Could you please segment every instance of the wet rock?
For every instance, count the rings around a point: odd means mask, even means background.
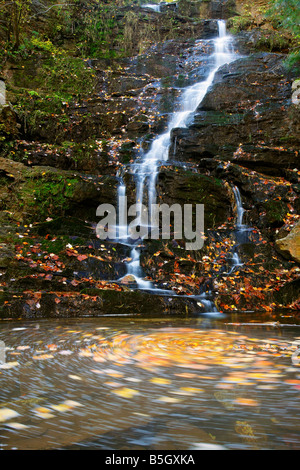
[[[255,19],[248,17],[248,24],[251,30],[244,30],[235,34],[235,46],[241,54],[247,54],[259,51],[287,53],[290,47],[292,46],[291,37],[282,31],[277,31],[272,28],[263,25],[263,20]],[[232,20],[230,19],[227,24],[229,32],[235,29]],[[258,24],[263,27],[253,27]]]
[[[211,18],[223,19],[227,19],[235,15],[236,13],[236,1],[234,0],[220,0],[222,1],[216,0],[217,1],[211,0],[213,1],[208,2],[209,7],[208,14],[209,14]]]
[[[129,285],[136,284],[136,280],[134,276],[130,275],[126,275],[120,280],[120,284],[123,285]]]
[[[178,2],[170,2],[172,3],[161,2],[160,5],[160,10],[161,12],[165,12],[172,11],[173,12],[178,10]]]
[[[116,201],[117,182],[116,177],[87,175],[76,172],[60,170],[54,168],[41,166],[30,168],[21,163],[0,157],[0,172],[6,176],[2,181],[2,209],[14,211],[19,217],[27,222],[44,220],[50,216],[58,216],[66,214],[85,219],[90,215],[95,221],[96,210],[100,203]],[[11,180],[11,185],[6,184]]]
[[[199,164],[203,171],[208,171],[211,175],[228,182],[231,187],[234,185],[239,187],[245,212],[244,215],[244,223],[262,230],[265,236],[273,241],[276,234],[275,230],[280,230],[284,225],[284,220],[291,209],[298,211],[299,191],[297,183],[293,184],[283,178],[278,178],[277,174],[268,176],[264,174],[254,171],[234,162],[224,162],[215,158],[207,158],[201,160]],[[232,203],[234,207],[234,201]]]
[[[267,168],[266,172],[273,172],[275,167],[279,170],[293,168],[298,162],[297,148],[299,148],[299,112],[291,101],[292,92],[291,87],[291,80],[286,76],[282,63],[284,56],[277,54],[259,53],[238,60],[228,65],[223,66],[217,73],[213,84],[200,105],[191,124],[185,129],[175,129],[172,134],[173,146],[170,153],[174,152],[175,159],[199,161],[204,158],[217,156],[227,160],[236,160],[243,165],[255,169]]]
[[[226,221],[231,212],[231,206],[230,197],[226,187],[221,180],[206,174],[195,173],[189,170],[174,167],[161,170],[158,176],[159,195],[160,203],[166,203],[170,205],[175,204],[180,204],[183,209],[184,204],[204,204],[204,219],[206,228],[216,227]]]
[[[127,132],[131,135],[142,135],[146,133],[149,129],[149,125],[148,120],[146,116],[140,115],[135,118],[130,122],[127,124],[126,128]]]
[[[104,315],[128,315],[132,314],[153,315],[180,314],[195,313],[197,308],[192,301],[188,302],[183,299],[172,297],[167,297],[145,293],[140,291],[125,291],[93,289],[87,289],[81,293],[76,292],[62,293],[48,292],[32,293],[12,295],[9,293],[2,294],[0,298],[0,318],[15,318],[32,319],[47,318],[96,317]]]

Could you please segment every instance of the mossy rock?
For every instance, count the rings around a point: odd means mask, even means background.
[[[111,203],[116,200],[117,180],[107,175],[101,176],[91,176],[70,171],[59,170],[49,167],[27,167],[21,163],[6,159],[0,159],[0,170],[5,176],[1,180],[3,192],[2,203],[5,209],[13,211],[18,219],[26,223],[43,221],[50,217],[59,217],[68,215],[86,220],[90,217],[95,221],[97,207],[102,203]]]

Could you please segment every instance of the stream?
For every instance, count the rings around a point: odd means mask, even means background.
[[[300,441],[300,375],[298,353],[300,341],[299,327],[288,315],[278,323],[251,316],[243,319],[242,314],[235,314],[224,319],[190,318],[177,318],[105,317],[94,319],[1,322],[0,341],[2,362],[0,366],[0,445],[2,449],[36,450],[57,449],[150,450],[226,449],[230,450],[299,449]]]

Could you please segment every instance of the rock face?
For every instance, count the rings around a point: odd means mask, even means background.
[[[228,189],[220,179],[201,174],[175,167],[174,169],[165,169],[160,172],[158,178],[158,185],[160,200],[161,203],[171,204],[179,204],[183,207],[185,203],[194,205],[198,204],[205,204],[205,228],[217,227],[223,224],[231,214],[232,210],[232,206]]]
[[[192,1],[188,0],[179,0],[177,3],[177,7],[176,11],[181,15],[186,16],[205,18],[220,19],[226,19],[233,16],[235,13],[235,0],[210,0],[206,1],[196,0]]]
[[[88,217],[89,213],[93,218],[99,204],[111,202],[116,199],[117,180],[113,177],[107,176],[90,176],[77,172],[62,170],[44,166],[28,167],[21,163],[0,157],[1,193],[1,209],[4,210],[8,207],[15,211],[15,215],[21,221],[34,222],[44,220],[48,217],[56,217],[67,213],[77,217],[83,216]]]
[[[280,239],[276,241],[276,247],[281,254],[286,257],[294,260],[300,264],[300,223],[298,223],[285,238]]]
[[[283,57],[277,54],[259,53],[246,58],[243,58],[223,67],[216,75],[214,82],[198,109],[191,125],[186,129],[174,129],[173,134],[173,140],[176,144],[176,158],[182,160],[192,159],[198,161],[205,157],[213,157],[217,156],[225,160],[231,160],[250,168],[261,169],[269,168],[269,172],[280,174],[280,169],[291,169],[297,166],[300,130],[299,111],[291,104],[291,82],[284,74],[282,63]]]
[[[222,179],[233,182],[241,187],[247,199],[251,201],[248,208],[249,221],[266,231],[282,226],[284,218],[292,205],[297,214],[299,210],[299,192],[298,181],[300,130],[299,108],[292,103],[292,79],[288,77],[282,64],[283,57],[279,54],[257,53],[224,66],[217,72],[214,82],[199,107],[191,124],[185,129],[173,129],[173,145],[169,152],[177,160],[191,161]]]

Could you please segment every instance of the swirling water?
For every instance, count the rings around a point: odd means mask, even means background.
[[[245,449],[299,449],[300,443],[300,371],[298,358],[299,326],[292,324],[282,325],[268,323],[235,323],[237,317],[223,321],[185,318],[144,318],[132,317],[104,317],[95,319],[45,320],[34,322],[2,322],[0,329],[0,343],[6,359],[0,365],[0,445],[2,449],[34,450],[39,449],[85,449],[176,450],[221,448],[234,450]]]

